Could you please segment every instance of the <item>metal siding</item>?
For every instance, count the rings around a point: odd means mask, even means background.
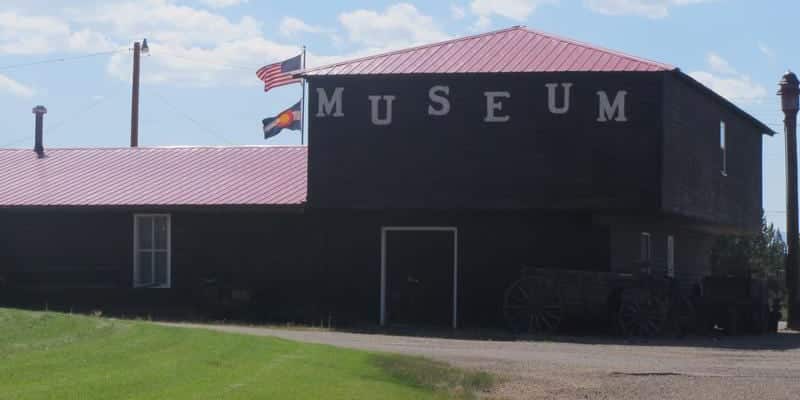
[[[663,116],[664,121],[663,156],[663,192],[662,205],[664,212],[694,217],[710,222],[734,227],[743,230],[755,230],[759,227],[762,205],[762,133],[748,119],[706,93],[699,92],[686,82],[670,74],[664,81],[665,98]],[[720,171],[722,163],[719,142],[719,122],[724,120],[726,129],[728,175],[723,177]]]
[[[305,147],[264,147],[122,148],[45,149],[46,158],[39,159],[33,151],[25,149],[0,149],[0,207],[55,206],[163,206],[170,205],[193,206],[224,205],[294,205],[305,203],[307,155]]]
[[[371,208],[482,209],[552,208],[644,209],[655,210],[658,205],[660,182],[657,172],[657,154],[660,76],[655,74],[561,73],[536,73],[532,74],[485,74],[479,80],[472,76],[384,76],[380,81],[367,77],[348,77],[311,80],[312,91],[318,88],[344,87],[343,102],[345,116],[341,118],[309,117],[314,150],[310,156],[310,187],[315,197],[308,203],[313,207]],[[597,123],[596,90],[628,90],[629,123]],[[549,82],[574,82],[572,108],[568,116],[551,115],[547,109],[545,84]],[[396,94],[393,123],[389,126],[371,125],[369,107],[350,106],[362,104],[368,94]],[[502,113],[511,115],[511,121],[504,125],[483,122],[486,107],[484,92],[488,90],[510,90],[513,98],[505,101]],[[446,117],[427,116],[428,91],[433,85],[450,85],[452,110]],[[311,109],[315,109],[317,97],[309,98]]]

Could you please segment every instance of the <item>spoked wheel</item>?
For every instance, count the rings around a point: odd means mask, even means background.
[[[627,336],[648,337],[658,335],[661,331],[666,319],[666,307],[664,302],[656,296],[646,290],[638,289],[634,289],[623,292],[618,318],[621,330]]]
[[[552,333],[557,331],[563,318],[563,307],[560,295],[553,281],[542,277],[528,277],[520,280],[511,285],[505,293],[504,306],[504,315],[510,328],[517,332],[540,333]]]
[[[698,332],[698,320],[697,313],[692,300],[685,296],[680,296],[676,299],[674,299],[670,307],[669,312],[672,332],[680,336],[683,336],[687,334]]]

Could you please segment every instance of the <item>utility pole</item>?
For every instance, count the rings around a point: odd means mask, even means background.
[[[777,94],[781,96],[782,110],[785,116],[784,122],[786,150],[786,186],[787,228],[787,251],[785,268],[786,282],[788,293],[788,326],[793,329],[800,329],[800,299],[798,291],[800,284],[798,272],[798,224],[797,149],[797,142],[796,131],[797,125],[796,118],[798,113],[800,90],[800,82],[794,73],[788,70],[779,83],[780,88]]]
[[[138,134],[139,112],[139,98],[140,76],[140,59],[141,53],[145,54],[149,53],[149,49],[146,38],[141,45],[139,42],[134,42],[133,51],[133,65],[132,88],[131,124],[130,147],[138,147]]]

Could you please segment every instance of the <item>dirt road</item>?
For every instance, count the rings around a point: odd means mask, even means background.
[[[715,399],[725,400],[746,399],[800,399],[800,334],[783,331],[777,335],[758,337],[693,338],[680,340],[660,339],[646,342],[609,338],[559,338],[555,341],[486,341],[431,338],[305,330],[293,330],[221,325],[171,324],[176,326],[195,327],[257,335],[275,336],[287,339],[346,347],[426,356],[464,367],[491,371],[505,378],[491,395],[498,398],[521,399]]]

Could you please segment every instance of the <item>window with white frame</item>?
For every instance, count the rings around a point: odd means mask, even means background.
[[[650,262],[652,258],[651,245],[651,237],[650,233],[646,232],[641,232],[640,237],[640,262]]]
[[[168,288],[171,283],[171,242],[170,214],[136,214],[134,218],[134,272],[133,281],[135,287]]]
[[[720,141],[721,163],[721,173],[723,176],[727,176],[727,157],[726,146],[727,148],[726,131],[725,122],[721,120],[720,125]]]

